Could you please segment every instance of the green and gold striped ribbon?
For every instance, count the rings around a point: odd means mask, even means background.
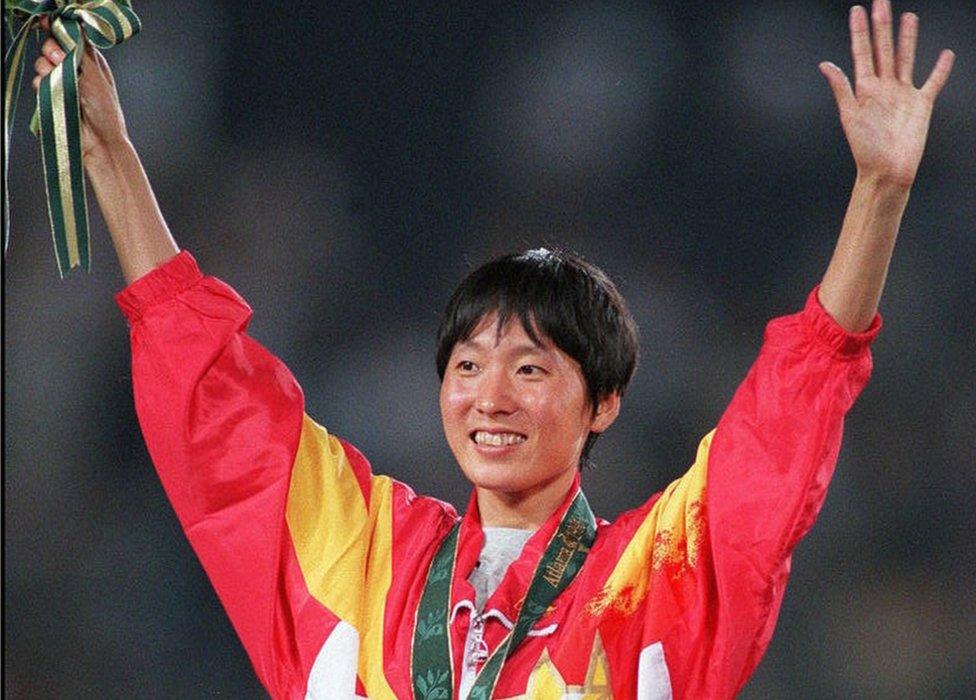
[[[77,265],[90,271],[90,242],[81,145],[78,73],[86,40],[101,49],[110,48],[138,32],[141,25],[128,0],[4,0],[4,22],[12,32],[16,20],[22,22],[4,57],[4,186],[7,193],[10,140],[16,102],[23,76],[27,38],[43,17],[49,17],[52,35],[63,50],[66,58],[42,79],[37,97],[37,109],[31,122],[31,130],[40,137],[50,220],[59,270],[62,277]],[[5,202],[3,217],[5,253],[9,242],[9,204]]]

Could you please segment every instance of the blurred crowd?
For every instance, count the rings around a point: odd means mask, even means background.
[[[362,450],[380,471],[463,507],[469,492],[441,433],[434,362],[434,335],[447,296],[470,268],[496,253],[542,245],[569,247],[604,268],[622,289],[641,328],[641,362],[617,423],[598,444],[583,483],[596,513],[610,519],[668,484],[690,464],[699,438],[714,426],[758,349],[767,319],[799,309],[827,265],[853,180],[853,165],[818,61],[849,67],[845,2],[395,3],[134,2],[144,32],[109,53],[130,130],[175,238],[211,273],[233,285],[254,307],[251,334],[285,360],[304,388],[308,413]],[[875,375],[850,415],[837,471],[819,522],[798,548],[776,636],[743,698],[970,698],[976,696],[976,515],[976,374],[973,300],[976,295],[976,13],[968,0],[906,5],[920,15],[919,83],[943,46],[956,50],[956,69],[935,110],[927,153],[907,211],[882,305],[885,327],[874,347]],[[25,85],[11,149],[11,245],[4,262],[4,695],[11,698],[262,697],[263,693],[161,490],[141,439],[133,408],[126,323],[111,299],[123,282],[92,196],[93,272],[58,280],[47,220],[38,145],[26,129],[32,96]]]

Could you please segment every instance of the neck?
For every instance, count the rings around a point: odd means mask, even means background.
[[[476,487],[478,507],[482,526],[537,530],[562,503],[575,478],[575,470],[559,475],[551,481],[532,490],[520,492],[503,492]]]

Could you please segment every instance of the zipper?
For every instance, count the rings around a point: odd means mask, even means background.
[[[486,661],[488,657],[488,647],[483,637],[484,631],[484,617],[478,612],[472,611],[471,626],[472,624],[470,642],[468,648],[468,664],[470,668],[475,668]]]

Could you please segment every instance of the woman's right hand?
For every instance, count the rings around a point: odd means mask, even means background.
[[[81,112],[81,128],[83,160],[87,162],[93,156],[108,155],[114,148],[128,145],[128,137],[113,75],[104,56],[91,43],[86,41],[79,65],[78,87]],[[34,65],[36,75],[32,82],[35,92],[39,89],[41,80],[65,59],[65,54],[55,39],[49,35],[41,47],[41,53]],[[49,30],[49,21],[45,17],[41,22],[41,30]]]
[[[104,57],[94,46],[87,42],[79,68],[78,86],[81,115],[81,135],[84,166],[115,247],[126,283],[134,281],[179,252],[165,222],[137,153],[129,140],[112,73]],[[38,90],[41,82],[66,57],[55,39],[48,37],[41,46],[42,55],[35,62],[34,90]],[[45,17],[40,24],[42,30],[49,31],[49,25]]]

